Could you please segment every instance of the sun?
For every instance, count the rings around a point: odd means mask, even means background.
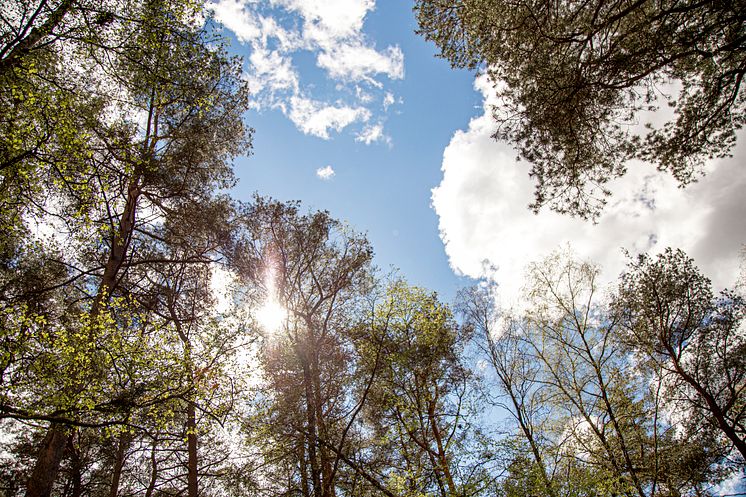
[[[287,310],[273,298],[269,298],[256,312],[256,317],[260,325],[269,333],[274,333],[278,331],[287,317]]]
[[[272,334],[277,333],[287,318],[288,312],[279,302],[277,298],[277,288],[275,271],[270,267],[265,274],[265,287],[267,291],[266,298],[263,304],[257,310],[255,316],[260,325],[267,333]]]

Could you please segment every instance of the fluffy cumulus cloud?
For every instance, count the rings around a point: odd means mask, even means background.
[[[331,165],[328,165],[320,169],[319,167],[316,171],[317,178],[318,177],[323,180],[328,180],[332,178],[335,174],[335,172]]]
[[[359,126],[356,137],[365,132],[365,123],[373,112],[388,111],[393,94],[385,88],[387,82],[404,78],[404,56],[399,46],[389,46],[379,49],[363,32],[366,15],[375,8],[375,0],[217,0],[208,5],[215,19],[235,34],[238,40],[250,50],[246,76],[254,95],[253,105],[258,109],[271,108],[281,110],[302,132],[326,139],[331,137],[329,131],[341,132],[345,128],[354,124]],[[316,59],[316,72],[301,74],[295,62],[299,54],[310,52]],[[306,76],[321,75],[333,92],[324,92],[325,101],[314,93],[322,93],[318,81],[304,83]],[[381,140],[373,139],[364,142],[368,144]]]
[[[254,70],[255,71],[247,75],[251,87],[253,92],[258,95],[264,95],[273,93],[284,90],[287,90],[293,93],[297,93],[299,88],[299,77],[297,72],[293,67],[290,58],[275,50],[272,51],[262,47],[259,47],[250,54],[249,60]]]
[[[290,11],[296,12],[302,17],[307,38],[319,44],[330,44],[337,39],[357,36],[362,29],[365,16],[375,7],[375,0],[273,0],[273,3],[281,6]]]
[[[597,224],[559,215],[546,209],[535,215],[527,207],[533,198],[534,182],[528,177],[526,164],[515,161],[516,152],[508,145],[491,139],[495,127],[490,111],[492,90],[484,79],[478,79],[476,85],[485,96],[485,113],[471,121],[467,130],[456,132],[443,154],[443,180],[432,192],[432,204],[439,217],[441,235],[452,267],[456,272],[476,278],[492,278],[498,283],[503,306],[520,307],[520,294],[527,264],[544,258],[556,250],[569,248],[578,257],[596,262],[602,266],[602,282],[611,284],[624,268],[627,260],[623,251],[656,253],[669,246],[684,249],[718,288],[732,286],[736,280],[743,246],[746,242],[746,203],[742,194],[746,189],[746,133],[742,132],[733,158],[710,164],[708,174],[695,184],[683,189],[668,174],[658,172],[650,164],[630,163],[628,174],[611,185],[613,196]]]

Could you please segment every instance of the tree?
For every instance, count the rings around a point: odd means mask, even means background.
[[[546,205],[558,212],[593,218],[599,215],[610,193],[604,185],[625,173],[625,161],[634,158],[655,162],[659,169],[669,171],[683,186],[698,178],[704,159],[727,156],[735,143],[735,131],[745,123],[745,102],[740,89],[746,69],[746,36],[742,28],[746,15],[738,2],[691,2],[642,0],[571,2],[480,0],[416,0],[419,32],[438,46],[441,55],[457,67],[485,67],[500,102],[493,110],[498,127],[494,137],[514,144],[520,156],[531,164],[531,176],[537,180],[533,210]],[[661,102],[673,108],[676,117],[661,128],[638,132],[633,127],[641,121],[643,112],[659,110]],[[672,85],[680,90],[664,90]]]
[[[543,435],[548,415],[548,406],[544,398],[540,378],[541,366],[532,355],[530,346],[521,338],[519,320],[507,318],[500,329],[501,316],[496,304],[496,287],[476,286],[459,291],[457,308],[464,318],[464,322],[474,330],[474,337],[477,347],[491,368],[494,376],[493,381],[487,387],[493,386],[497,391],[488,396],[486,401],[506,411],[517,424],[519,431],[518,439],[522,441],[517,449],[511,446],[511,452],[529,453],[531,457],[520,456],[512,461],[508,468],[511,480],[531,481],[531,487],[537,492],[550,497],[557,497],[550,472],[555,455],[550,452],[552,448]],[[506,495],[517,489],[505,489]]]
[[[669,382],[667,393],[673,404],[691,417],[690,424],[694,429],[708,426],[720,433],[740,453],[742,461],[746,458],[746,340],[743,327],[746,305],[743,296],[725,290],[717,299],[713,295],[710,281],[698,271],[694,263],[683,251],[669,248],[654,258],[643,254],[628,264],[628,269],[622,276],[616,301],[616,306],[626,332],[624,336],[629,346],[649,363],[650,367],[660,370]]]
[[[713,469],[721,461],[722,453],[697,431],[684,429],[680,419],[670,415],[661,393],[666,384],[664,376],[654,368],[641,371],[636,360],[620,337],[623,333],[618,314],[599,300],[597,282],[598,268],[563,254],[554,255],[529,267],[525,298],[528,306],[523,313],[498,319],[492,295],[484,289],[465,292],[462,305],[467,321],[473,325],[486,361],[494,371],[493,403],[511,414],[514,428],[502,445],[507,450],[509,480],[500,486],[506,496],[526,492],[546,496],[621,495],[641,497],[699,492],[723,476]]]
[[[435,293],[408,284],[399,278],[386,283],[382,292],[373,302],[370,318],[365,321],[363,329],[368,339],[359,341],[358,345],[365,369],[376,367],[379,371],[371,385],[369,399],[364,408],[365,421],[371,432],[369,466],[379,466],[389,488],[398,494],[407,496],[434,495],[445,497],[482,495],[488,492],[499,475],[495,473],[499,458],[479,426],[477,401],[473,384],[474,376],[467,366],[465,351],[469,344],[472,328],[458,324],[450,307],[440,301]]]
[[[3,123],[3,144],[19,145],[4,157],[3,181],[14,195],[2,197],[3,224],[13,226],[13,243],[6,246],[9,279],[3,286],[4,343],[13,347],[5,357],[13,363],[2,366],[21,383],[3,383],[2,417],[41,420],[52,423],[41,446],[36,467],[29,481],[29,495],[49,495],[73,426],[100,427],[126,423],[133,409],[153,402],[149,388],[168,376],[154,374],[143,383],[141,375],[162,365],[152,358],[162,349],[143,347],[158,331],[148,328],[147,308],[143,304],[145,275],[160,264],[175,262],[169,253],[152,247],[187,240],[194,249],[180,252],[184,263],[209,264],[214,246],[205,248],[199,236],[229,210],[227,200],[214,192],[233,183],[230,158],[248,149],[250,133],[241,121],[248,97],[239,62],[226,56],[217,39],[199,26],[199,7],[180,2],[154,1],[121,5],[116,14],[125,20],[110,27],[108,43],[94,43],[88,38],[81,49],[75,36],[53,38],[59,53],[51,55],[44,39],[12,60],[9,72],[2,74],[2,97],[11,104],[8,121]],[[32,219],[58,224],[67,244],[65,252],[46,250],[39,255],[30,252],[32,238],[26,224]],[[78,120],[70,120],[78,106],[61,106],[60,118],[50,124],[45,121],[55,103],[71,101],[85,109]],[[35,267],[45,266],[44,277],[29,281],[30,270],[13,275],[15,267]],[[64,72],[55,57],[68,57],[88,69],[83,76],[72,63]],[[20,142],[12,131],[18,122],[26,123]],[[32,97],[41,99],[43,111],[35,112]],[[21,309],[20,318],[12,318],[14,309]],[[142,340],[131,340],[140,332]]]
[[[263,447],[263,458],[274,461],[266,477],[272,493],[298,493],[307,497],[334,496],[345,483],[344,469],[355,464],[346,454],[355,435],[354,422],[364,400],[359,398],[350,333],[359,314],[358,306],[369,284],[371,249],[366,238],[333,219],[325,211],[302,215],[297,204],[284,204],[257,198],[245,213],[247,242],[237,254],[239,271],[244,280],[263,289],[261,300],[275,302],[288,314],[276,330],[264,330],[269,335],[261,358],[268,378],[262,395],[268,404],[253,435]]]

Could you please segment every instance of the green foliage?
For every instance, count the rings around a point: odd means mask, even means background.
[[[491,479],[483,467],[492,464],[491,460],[480,461],[474,454],[483,452],[475,427],[471,426],[468,416],[473,413],[468,385],[471,376],[460,358],[469,338],[469,330],[458,325],[450,308],[438,300],[437,295],[399,280],[390,283],[375,304],[371,318],[362,324],[366,339],[357,343],[365,370],[373,377],[365,414],[375,436],[375,449],[387,466],[387,477],[406,495],[451,495],[469,492],[476,495],[486,490]]]
[[[202,4],[188,1],[100,2],[51,1],[37,4],[20,0],[9,5],[0,33],[0,225],[4,234],[0,247],[0,417],[52,425],[48,433],[64,433],[64,437],[43,438],[70,445],[53,460],[35,464],[54,474],[62,462],[65,485],[76,485],[101,455],[98,448],[125,434],[119,446],[137,444],[146,430],[159,437],[165,432],[207,433],[207,427],[183,428],[185,406],[199,403],[201,410],[223,423],[238,385],[227,378],[226,371],[239,327],[210,315],[214,303],[209,295],[210,268],[233,241],[233,202],[218,192],[234,184],[231,158],[249,151],[251,132],[242,122],[249,96],[239,60],[227,57],[222,41],[201,23]],[[188,304],[164,301],[186,272],[202,291],[179,287]],[[187,355],[182,335],[194,339]]]
[[[474,332],[490,370],[486,375],[493,405],[508,412],[512,437],[503,442],[509,462],[499,492],[508,495],[586,496],[599,495],[657,496],[699,493],[734,472],[717,429],[710,413],[699,411],[707,403],[697,390],[719,391],[721,406],[738,387],[725,379],[743,382],[743,361],[733,359],[742,353],[738,329],[741,302],[730,292],[717,313],[708,282],[684,254],[667,251],[656,259],[645,256],[630,264],[633,269],[621,277],[621,294],[608,303],[598,299],[597,266],[576,260],[571,254],[558,253],[530,266],[525,291],[527,310],[520,315],[499,317],[490,289],[474,289],[462,293],[459,308]],[[671,344],[684,347],[680,358],[683,371],[699,382],[697,386],[684,381],[671,356],[656,351],[671,349]],[[707,370],[707,375],[688,369],[694,366]],[[728,371],[721,370],[721,361],[732,366]],[[662,336],[670,343],[666,346],[657,344]],[[736,412],[724,417],[729,421],[740,415]]]
[[[685,185],[697,179],[705,159],[728,156],[735,143],[735,131],[745,124],[744,99],[740,88],[744,73],[743,13],[731,2],[682,3],[673,1],[563,2],[484,0],[417,0],[416,7],[420,33],[437,45],[441,55],[457,67],[484,68],[494,85],[499,102],[493,112],[498,125],[495,138],[509,141],[531,166],[530,174],[537,182],[533,210],[546,205],[558,212],[593,218],[599,215],[610,193],[604,185],[625,173],[625,161],[635,158],[651,161]],[[663,106],[672,107],[676,117],[660,128],[637,131],[633,128],[645,119],[645,113],[658,110]]]

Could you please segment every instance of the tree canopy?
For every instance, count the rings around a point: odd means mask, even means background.
[[[569,2],[481,0],[416,0],[419,33],[436,44],[441,55],[457,67],[480,68],[488,73],[498,100],[493,113],[498,126],[494,138],[510,142],[531,166],[530,174],[536,182],[533,210],[546,206],[559,212],[590,218],[598,217],[610,193],[606,183],[625,174],[627,161],[634,158],[652,162],[661,170],[669,171],[683,186],[697,179],[706,159],[728,156],[735,143],[737,130],[745,123],[746,101],[740,89],[746,69],[746,34],[743,27],[746,15],[740,2],[693,2],[644,0]],[[675,116],[661,127],[647,126],[645,113],[671,107]]]
[[[241,62],[227,54],[224,41],[205,19],[202,3],[183,0],[106,1],[66,0],[16,0],[0,19],[0,497],[65,497],[275,497],[435,497],[590,496],[661,497],[704,494],[745,467],[746,368],[745,301],[741,290],[714,294],[710,282],[685,253],[675,250],[632,258],[609,298],[599,299],[598,267],[559,253],[528,267],[524,311],[512,313],[497,306],[494,285],[464,289],[453,307],[435,293],[375,268],[369,238],[325,211],[305,211],[299,202],[282,202],[257,195],[242,203],[227,193],[235,181],[232,159],[250,152],[252,131],[243,120],[250,101]],[[625,24],[642,39],[650,16],[663,27],[674,10],[682,16],[710,13],[724,26],[742,14],[722,5],[673,6],[663,16],[643,2],[632,5],[600,5],[589,23],[600,23],[582,53],[603,42],[630,48],[625,39],[605,40]],[[741,54],[735,47],[727,56],[728,32],[712,28],[706,35],[718,75]],[[699,53],[678,57],[670,64],[694,64],[682,79],[708,67]],[[672,128],[642,139],[649,153],[679,132]],[[635,83],[650,86],[677,75],[661,66]],[[726,126],[714,118],[707,139],[730,143]],[[685,22],[678,35],[702,45],[701,33]],[[694,103],[695,83],[684,84],[682,113]],[[420,13],[430,15],[447,4],[422,2]],[[618,129],[618,150],[638,142]],[[537,27],[526,10],[515,25]],[[739,101],[734,97],[728,110],[736,127]],[[470,2],[452,11],[464,13],[487,2]],[[581,19],[590,4],[568,4]],[[647,98],[622,92],[637,107]],[[724,75],[722,92],[738,91]],[[489,9],[470,14],[487,23]],[[481,64],[473,53],[458,63]],[[709,142],[693,154],[707,154]]]

